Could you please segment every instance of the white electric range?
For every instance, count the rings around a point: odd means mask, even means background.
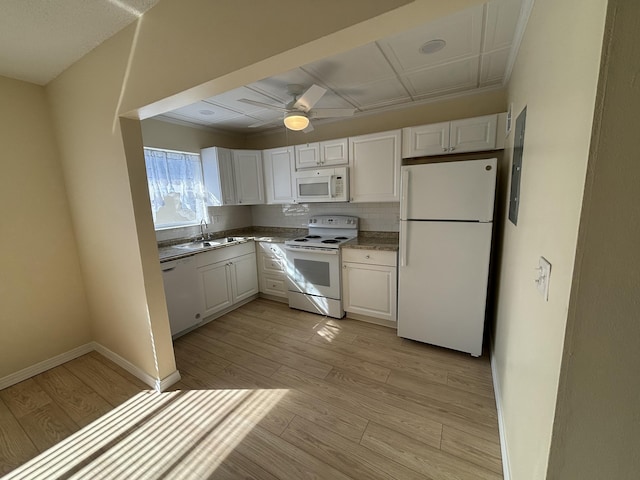
[[[342,302],[340,245],[358,236],[358,218],[353,216],[327,215],[319,215],[310,217],[308,225],[308,235],[284,242],[287,260],[287,278],[289,307],[341,319],[344,315]]]

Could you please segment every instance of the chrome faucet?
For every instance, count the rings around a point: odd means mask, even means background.
[[[205,220],[206,219],[202,219],[200,223],[201,236],[203,241],[206,240],[206,233],[207,224]]]

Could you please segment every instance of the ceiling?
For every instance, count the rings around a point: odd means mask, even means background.
[[[156,4],[157,0],[0,0],[0,75],[42,85],[46,84],[101,43],[137,19],[147,10]]]
[[[240,102],[242,98],[283,107],[292,100],[287,88],[288,84],[298,84],[306,88],[316,83],[328,90],[316,104],[315,108],[355,108],[357,115],[423,103],[447,96],[472,92],[503,85],[507,81],[510,70],[510,58],[518,43],[516,34],[521,14],[521,0],[492,0],[487,3],[460,12],[397,35],[379,40],[347,52],[307,64],[295,69],[161,115],[157,119],[189,125],[196,125],[234,132],[258,132],[282,127],[283,112]],[[444,40],[446,46],[435,53],[427,54],[419,52],[422,45],[433,40]],[[339,120],[333,119],[311,120],[316,124]]]

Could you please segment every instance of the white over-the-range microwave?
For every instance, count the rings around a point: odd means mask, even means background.
[[[314,170],[309,170],[297,171],[294,175],[296,195],[296,201],[299,203],[316,202],[345,202],[349,200],[348,192],[349,184],[347,167],[338,167],[336,168],[325,168]]]

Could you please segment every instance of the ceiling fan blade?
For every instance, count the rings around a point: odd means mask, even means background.
[[[270,120],[262,121],[249,125],[248,128],[255,128],[274,124],[281,123],[282,123],[282,119],[280,118]]]
[[[326,92],[327,90],[317,85],[314,84],[302,94],[293,105],[293,109],[294,108],[307,112],[315,105]]]
[[[344,117],[353,116],[356,110],[355,108],[330,108],[326,109],[313,109],[311,113],[311,118],[323,118],[340,117]]]
[[[287,111],[285,108],[278,106],[261,102],[243,98],[244,99],[238,99],[238,101],[244,103],[264,108],[285,112]]]
[[[307,133],[308,133],[314,130],[312,123],[310,122],[306,128],[302,130],[302,132]]]

